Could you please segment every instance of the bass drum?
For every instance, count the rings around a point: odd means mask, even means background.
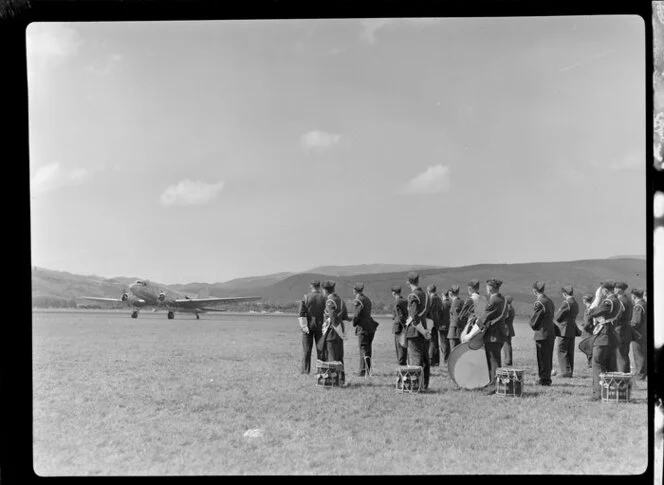
[[[477,344],[482,342],[483,332],[475,337],[469,342],[457,345],[451,352],[448,361],[448,370],[449,374],[457,385],[465,389],[479,389],[484,387],[490,383],[489,369],[483,344],[479,346]]]

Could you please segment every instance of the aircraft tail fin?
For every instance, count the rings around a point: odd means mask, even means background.
[[[196,298],[209,298],[210,296],[209,292],[209,288],[207,285],[203,287],[196,296]]]

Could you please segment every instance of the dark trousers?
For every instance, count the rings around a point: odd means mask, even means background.
[[[539,383],[543,385],[551,385],[551,377],[553,353],[555,339],[549,339],[547,340],[540,340],[536,341],[536,350],[538,365]]]
[[[450,340],[447,338],[448,330],[446,329],[440,329],[439,332],[439,343],[440,351],[442,354],[444,364],[447,364],[451,350]]]
[[[435,327],[431,329],[431,338],[429,341],[428,349],[429,355],[429,361],[431,366],[438,366],[440,363],[440,348],[439,335],[438,328]]]
[[[372,344],[375,334],[374,332],[363,332],[358,335],[359,348],[360,362],[360,373],[364,374],[371,370]]]
[[[487,387],[495,386],[496,374],[496,369],[501,366],[501,355],[502,343],[498,342],[488,342],[484,344],[488,367],[489,369],[490,382]]]
[[[397,359],[399,365],[403,366],[407,365],[407,348],[402,347],[399,343],[400,334],[394,334],[395,347]],[[404,331],[406,330],[401,330]]]
[[[407,338],[408,345],[407,352],[407,359],[408,365],[415,366],[419,366],[423,367],[423,388],[427,389],[429,384],[430,372],[430,365],[428,349],[429,343],[427,340],[420,338]]]
[[[558,337],[558,361],[561,377],[572,377],[574,366],[574,357],[575,349],[574,345],[575,341],[575,337]]]
[[[331,362],[336,361],[343,363],[344,353],[344,347],[343,340],[339,339],[325,341],[325,361]],[[340,380],[341,384],[345,384],[345,371],[342,370]],[[333,332],[335,330],[329,330]]]
[[[616,350],[612,347],[606,346],[594,346],[592,354],[593,372],[593,390],[592,394],[593,398],[601,398],[601,393],[599,381],[599,377],[600,373],[610,372],[611,361]]]
[[[310,373],[310,365],[312,353],[312,347],[316,345],[316,352],[318,360],[323,360],[318,349],[319,340],[322,336],[322,332],[319,328],[317,331],[313,330],[310,330],[309,334],[302,332],[302,343],[303,353],[301,365],[301,372],[308,374]]]
[[[633,354],[635,365],[635,375],[637,379],[645,380],[647,377],[647,339],[643,338],[639,340],[631,342],[631,346]]]
[[[512,343],[512,336],[506,338],[502,345],[502,359],[504,362],[505,366],[512,366],[512,358],[513,354]]]
[[[458,338],[448,338],[448,340],[450,347],[450,352],[458,345],[460,344],[460,339]]]
[[[630,343],[628,342],[626,343],[621,343],[616,347],[615,352],[615,360],[616,368],[615,366],[617,372],[630,373],[631,371],[631,364],[629,355]]]

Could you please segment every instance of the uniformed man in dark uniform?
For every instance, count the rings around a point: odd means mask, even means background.
[[[318,349],[320,340],[322,336],[322,330],[326,299],[321,292],[320,287],[320,281],[315,280],[310,283],[311,291],[304,296],[300,304],[299,313],[299,320],[302,332],[302,339],[303,355],[301,367],[301,374],[310,374],[310,364],[313,344],[316,345],[318,360],[324,360]]]
[[[592,356],[593,362],[593,387],[592,400],[601,400],[601,392],[599,382],[599,377],[600,373],[610,372],[611,367],[611,362],[614,355],[617,343],[617,339],[614,327],[614,323],[619,317],[621,310],[620,302],[614,293],[614,282],[603,282],[601,285],[601,291],[604,299],[601,304],[589,311],[589,317],[595,318],[595,329],[592,331],[595,336],[593,344]]]
[[[327,281],[323,283],[324,296],[326,297],[326,303],[324,316],[323,333],[321,340],[325,347],[325,362],[337,361],[343,364],[344,354],[345,321],[349,321],[346,306],[343,300],[335,292],[335,281]],[[342,372],[341,379],[341,383],[345,384],[345,372]]]
[[[360,376],[370,375],[371,369],[372,344],[377,326],[377,322],[371,317],[372,302],[367,296],[363,294],[364,286],[363,282],[354,284],[354,299],[353,303],[354,309],[354,315],[352,321],[359,343],[360,365],[360,371],[356,374]]]
[[[582,331],[581,342],[579,345],[580,350],[587,356],[587,362],[588,368],[592,368],[592,340],[585,340],[589,337],[592,337],[594,328],[594,319],[589,316],[589,308],[592,303],[594,297],[590,294],[585,294],[583,297],[583,302],[585,307],[584,314],[584,318],[582,326]]]
[[[574,369],[575,339],[577,335],[577,331],[576,318],[579,312],[578,304],[573,296],[573,287],[570,285],[564,285],[561,290],[564,299],[554,317],[554,323],[558,325],[560,332],[558,344],[558,362],[562,378],[572,378]]]
[[[405,325],[408,317],[408,304],[406,299],[401,296],[401,287],[397,286],[393,286],[391,289],[395,302],[393,312],[393,330],[395,345],[397,360],[399,365],[403,366],[407,365],[407,347],[400,345],[400,338],[405,329]],[[404,344],[407,345],[407,342],[404,337]]]
[[[534,311],[530,321],[530,325],[534,332],[538,365],[539,381],[539,385],[551,386],[551,378],[553,351],[555,340],[555,333],[553,320],[555,308],[553,302],[544,294],[545,282],[536,281],[533,285],[533,293],[536,298],[534,305]]]
[[[507,329],[507,333],[502,348],[502,359],[505,366],[512,366],[513,356],[512,339],[515,335],[513,324],[515,313],[512,303],[513,299],[510,295],[505,296],[508,305],[505,319],[505,325]]]
[[[451,346],[448,337],[450,325],[450,312],[451,302],[448,290],[442,294],[442,306],[439,330],[439,344],[443,357],[443,363],[447,365],[451,350]]]
[[[631,344],[635,366],[635,378],[642,380],[646,380],[647,376],[647,319],[646,317],[647,305],[643,297],[643,291],[634,288],[631,291],[633,306],[631,325],[634,334],[634,338]]]
[[[490,377],[490,382],[486,387],[485,393],[494,394],[496,390],[496,369],[501,366],[501,351],[505,336],[504,320],[507,313],[507,303],[504,298],[499,292],[502,281],[491,277],[487,282],[487,291],[489,298],[483,314],[478,316],[478,325],[481,330],[485,330],[483,338],[484,345]]]
[[[451,349],[460,344],[460,335],[467,320],[467,316],[465,317],[461,314],[464,302],[459,296],[459,286],[455,284],[451,286],[449,291],[450,295],[450,308],[449,312],[450,318],[450,325],[447,337],[448,337],[450,343]]]
[[[429,299],[429,309],[427,314],[427,318],[432,321],[431,336],[428,349],[429,355],[429,359],[431,367],[439,367],[440,362],[439,330],[442,317],[442,301],[440,297],[436,292],[437,289],[435,284],[431,284],[427,287],[427,291]]]
[[[614,328],[616,332],[617,340],[617,346],[615,359],[617,372],[631,373],[631,364],[629,355],[630,345],[632,340],[631,323],[633,307],[631,299],[624,293],[628,286],[625,282],[620,281],[615,283],[614,293],[620,302],[622,312],[615,324]]]
[[[429,305],[429,298],[425,291],[419,287],[419,275],[415,271],[408,274],[407,280],[411,290],[407,300],[408,304],[408,317],[406,329],[406,338],[408,343],[407,354],[408,365],[419,366],[423,367],[423,390],[427,390],[429,385],[430,371],[430,366],[428,348],[428,342],[431,337],[431,331],[427,327],[426,317]]]

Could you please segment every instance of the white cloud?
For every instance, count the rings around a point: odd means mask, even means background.
[[[449,167],[440,164],[428,167],[425,171],[419,174],[412,179],[408,183],[401,191],[402,194],[433,194],[443,192],[447,192],[450,188],[450,171]]]
[[[29,77],[40,76],[44,70],[55,66],[76,55],[83,42],[77,31],[73,28],[61,23],[31,23],[26,30],[26,47],[28,70]]]
[[[120,62],[124,59],[122,55],[116,53],[110,56],[109,58],[102,62],[96,62],[86,68],[91,72],[96,75],[105,76],[112,70],[116,64]]]
[[[333,146],[338,144],[341,138],[341,135],[328,133],[318,130],[314,130],[302,135],[300,138],[301,147],[305,152],[314,151],[321,152],[330,148]]]
[[[217,183],[210,184],[199,181],[194,181],[186,179],[166,188],[162,194],[160,199],[162,206],[166,207],[170,206],[201,205],[207,203],[214,199],[223,188],[225,184],[222,180]]]
[[[86,180],[88,176],[88,171],[82,168],[70,169],[62,169],[60,163],[56,162],[40,167],[35,170],[34,174],[31,178],[30,183],[31,191],[33,195],[42,194],[61,187],[80,184]]]
[[[609,163],[608,164],[608,168],[612,170],[628,170],[632,169],[645,168],[645,156],[637,152],[632,152],[622,158]]]
[[[370,44],[376,44],[376,33],[380,30],[388,27],[407,26],[421,28],[438,24],[441,20],[438,18],[379,18],[377,19],[363,19],[360,21],[362,29],[360,33],[360,38]]]

